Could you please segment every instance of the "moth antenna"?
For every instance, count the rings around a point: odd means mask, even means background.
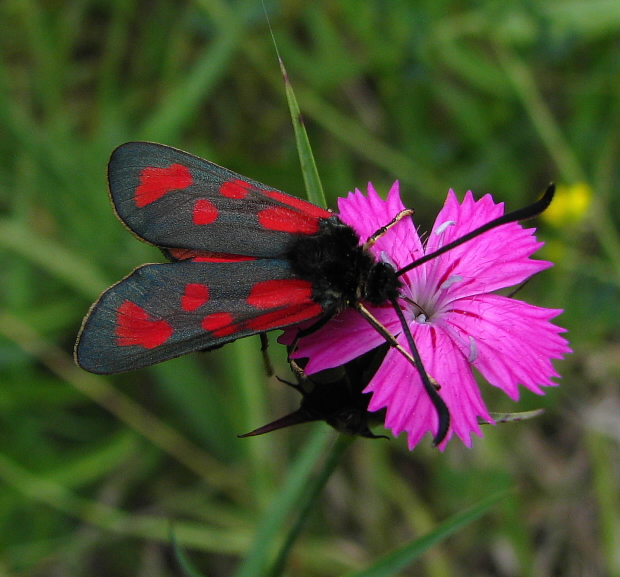
[[[431,400],[437,413],[439,422],[437,431],[433,440],[433,445],[438,446],[444,439],[448,431],[450,424],[450,414],[446,404],[436,391],[440,387],[432,378],[433,382],[424,368],[420,355],[403,313],[394,297],[391,302],[402,326],[419,374],[426,392]]]
[[[394,308],[405,333],[411,352],[411,354],[399,344],[394,336],[361,303],[356,303],[355,308],[369,323],[378,332],[383,336],[390,346],[399,351],[418,371],[424,387],[431,400],[438,414],[439,424],[437,432],[434,437],[433,444],[435,446],[439,445],[444,439],[448,431],[450,423],[450,416],[448,408],[442,398],[438,395],[437,390],[440,386],[437,382],[428,375],[424,368],[418,351],[404,316],[396,300],[392,299],[390,302]]]
[[[499,226],[513,222],[530,219],[542,213],[550,204],[553,198],[555,191],[555,183],[550,183],[541,199],[532,204],[499,217],[451,242],[437,250],[422,257],[397,271],[397,276],[401,276],[407,272],[425,263],[482,234]]]

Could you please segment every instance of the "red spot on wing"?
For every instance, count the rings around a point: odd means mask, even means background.
[[[200,324],[204,330],[212,332],[217,337],[222,337],[234,333],[237,329],[232,323],[232,316],[228,313],[223,312],[219,313],[215,313],[205,316]]]
[[[135,202],[138,207],[141,208],[157,200],[171,191],[184,189],[191,185],[193,181],[191,173],[187,167],[179,164],[173,164],[167,168],[151,167],[144,168],[139,175],[140,182],[135,191]]]
[[[333,215],[327,210],[306,201],[286,194],[278,191],[268,190],[264,190],[263,193],[270,198],[304,213],[305,215],[317,218],[328,218]]]
[[[188,249],[168,248],[166,251],[170,258],[177,260],[192,260],[195,262],[231,263],[235,262],[256,260],[256,257],[251,257],[240,255],[203,251],[199,251]]]
[[[196,258],[198,256],[203,254],[202,251],[196,251],[191,249],[187,249],[169,248],[167,251],[167,255],[170,259],[179,260],[187,260]]]
[[[192,218],[193,223],[197,225],[207,225],[213,223],[217,218],[218,214],[218,210],[213,204],[213,203],[206,199],[200,199],[194,204]]]
[[[254,318],[248,321],[244,324],[244,328],[250,329],[256,331],[264,331],[285,326],[299,323],[319,316],[324,312],[321,306],[316,303],[300,304],[267,313]]]
[[[153,318],[149,313],[133,302],[126,300],[118,307],[116,317],[116,328],[115,330],[116,342],[119,346],[139,346],[148,349],[153,349],[165,343],[173,333],[173,329],[168,322],[162,319]]]
[[[220,189],[220,193],[225,197],[233,199],[244,199],[248,194],[250,190],[251,185],[242,180],[237,179],[225,182],[221,185]]]
[[[253,285],[247,300],[248,304],[257,308],[264,309],[272,309],[278,307],[282,307],[301,304],[309,305],[311,303],[312,291],[312,283],[299,279],[283,279],[281,280],[271,280],[259,282]]]
[[[201,262],[224,263],[231,263],[245,261],[251,261],[256,260],[256,257],[250,257],[239,255],[230,255],[222,253],[212,253],[209,255],[203,255],[193,258],[193,262]]]
[[[314,216],[299,212],[290,208],[282,207],[273,207],[262,210],[258,214],[258,221],[261,226],[269,230],[292,233],[313,234],[317,232],[319,227],[319,219]]]
[[[266,229],[271,230],[291,233],[312,234],[318,231],[319,219],[328,218],[332,216],[330,212],[308,202],[274,190],[262,190],[264,195],[286,206],[279,206],[267,208],[258,213],[259,224]]]
[[[204,305],[209,299],[209,290],[206,285],[197,283],[190,283],[185,286],[184,293],[181,298],[181,306],[184,311],[190,312],[195,310]]]

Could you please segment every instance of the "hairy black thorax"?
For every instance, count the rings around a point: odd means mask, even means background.
[[[312,283],[313,289],[313,300],[319,304],[327,311],[339,311],[363,299],[374,305],[380,305],[396,298],[400,282],[393,267],[387,263],[377,262],[374,256],[360,244],[360,239],[354,229],[344,223],[336,216],[321,220],[319,231],[312,235],[299,235],[291,245],[286,255],[296,276]]]

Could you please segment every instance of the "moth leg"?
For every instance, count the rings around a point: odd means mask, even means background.
[[[409,216],[413,216],[415,212],[413,209],[404,209],[397,214],[390,222],[379,229],[371,236],[367,239],[363,246],[363,250],[367,250],[375,244],[380,238],[386,234],[386,232],[404,218]]]
[[[291,344],[288,348],[288,362],[291,362],[290,354],[294,352],[300,339],[305,337],[317,331],[324,326],[333,318],[337,315],[337,311],[335,310],[331,311],[328,311],[320,318],[313,324],[305,329],[299,330],[295,338]]]
[[[355,304],[356,309],[369,323],[375,330],[385,338],[389,345],[397,350],[417,369],[426,392],[434,406],[437,413],[439,422],[438,429],[433,441],[433,445],[436,446],[442,442],[448,432],[450,421],[450,413],[443,399],[438,395],[437,391],[441,388],[438,382],[425,371],[418,351],[408,326],[398,303],[394,300],[392,304],[399,318],[411,350],[411,354],[402,347],[390,332],[374,315],[360,303]]]
[[[273,376],[275,372],[271,359],[268,352],[269,345],[269,341],[267,333],[258,333],[261,341],[261,350],[264,368],[267,375],[269,377]]]
[[[417,367],[418,366],[412,355],[398,343],[393,334],[362,304],[358,302],[354,304],[355,308],[364,318],[386,341],[391,347],[397,350],[413,365]]]

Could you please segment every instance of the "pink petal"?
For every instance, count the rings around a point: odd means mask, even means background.
[[[346,309],[319,330],[301,339],[293,358],[310,358],[305,368],[306,374],[312,374],[325,369],[342,365],[385,342],[385,340],[358,312],[352,309]],[[395,334],[402,330],[395,313],[391,307],[383,308],[368,307],[373,315],[387,328]]]
[[[542,394],[540,386],[556,386],[550,378],[558,376],[551,363],[551,359],[558,359],[571,352],[567,342],[560,334],[566,331],[548,321],[559,314],[560,310],[541,308],[517,300],[495,295],[480,295],[474,299],[464,299],[455,303],[454,309],[446,320],[465,341],[473,337],[478,353],[473,364],[491,384],[502,389],[515,401],[520,394],[516,385],[520,384],[538,394]]]
[[[385,202],[378,196],[372,184],[368,184],[368,196],[364,196],[358,189],[344,198],[338,199],[339,216],[344,223],[354,228],[360,237],[362,243],[377,232],[381,228],[390,223],[395,216],[405,208],[400,198],[398,182],[394,182]],[[412,219],[408,216],[389,229],[375,244],[370,251],[381,261],[383,252],[388,255],[390,261],[400,268],[420,257],[423,253],[423,248]]]
[[[444,206],[437,216],[428,243],[428,251],[435,250],[439,247],[437,240],[436,230],[446,221],[455,221],[455,226],[446,229],[445,243],[450,242],[500,216],[504,213],[503,203],[494,204],[491,195],[486,195],[476,202],[471,192],[467,192],[461,204],[453,191],[449,190]]]
[[[356,229],[363,242],[380,228],[386,224],[399,212],[405,208],[398,194],[398,182],[394,182],[386,201],[381,199],[371,183],[368,184],[367,197],[357,189],[352,193],[350,192],[346,198],[338,198],[338,204],[339,216],[343,222]]]
[[[363,242],[387,221],[389,221],[392,217],[385,202],[378,195],[371,183],[369,182],[366,196],[358,188],[353,192],[348,194],[346,198],[338,198],[338,215],[342,221],[355,229]]]
[[[453,284],[451,298],[460,298],[486,292],[490,292],[521,283],[534,274],[553,265],[545,261],[538,261],[528,258],[543,244],[536,241],[534,235],[535,229],[526,229],[517,223],[510,223],[487,232],[453,249],[447,253],[423,266],[427,268],[424,275],[416,274],[416,269],[409,273],[408,282],[415,284],[428,277],[437,278],[438,286],[449,276],[458,276],[462,278],[461,282]],[[425,249],[427,254],[457,239],[503,214],[503,204],[494,204],[491,197],[487,195],[478,201],[474,201],[470,191],[460,206],[454,194],[450,191],[444,207],[437,218]],[[454,225],[444,227],[447,221],[455,221]],[[436,234],[438,230],[444,230],[440,235]]]
[[[471,447],[471,433],[482,436],[477,417],[492,422],[484,404],[468,363],[451,339],[443,330],[419,324],[414,333],[414,338],[421,355],[426,370],[441,386],[439,393],[449,409],[451,417],[450,429],[440,448],[444,447],[454,433],[467,445]],[[436,411],[422,384],[418,371],[396,351],[391,350],[366,390],[373,392],[369,410],[375,411],[387,406],[386,425],[396,435],[403,431],[407,431],[409,448],[412,449],[427,432],[435,435],[439,421]],[[398,339],[406,347],[403,337]]]

